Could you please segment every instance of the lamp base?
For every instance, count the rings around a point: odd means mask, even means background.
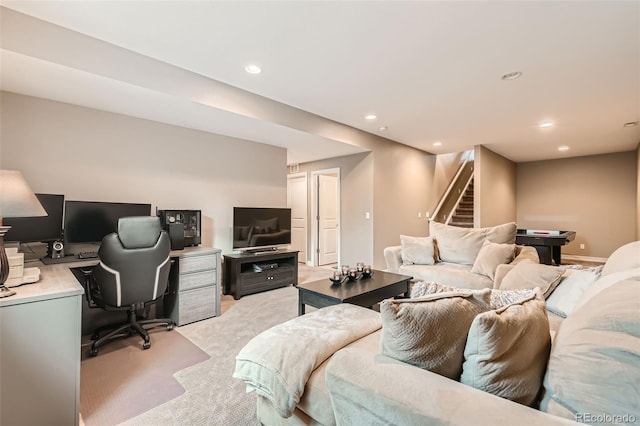
[[[4,236],[10,228],[9,226],[2,226],[2,219],[0,216],[0,298],[8,297],[16,294],[16,292],[5,287],[4,284],[8,277],[9,271],[9,267],[7,255],[4,246]]]
[[[0,286],[0,298],[8,297],[16,294],[16,292],[4,286]]]

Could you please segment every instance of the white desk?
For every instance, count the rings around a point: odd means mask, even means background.
[[[56,265],[40,266],[41,271],[40,280],[36,283],[15,287],[16,295],[0,300],[0,425],[78,425],[80,378],[81,300],[84,290],[69,269],[69,263]]]

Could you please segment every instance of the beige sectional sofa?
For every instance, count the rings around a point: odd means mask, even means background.
[[[248,390],[256,390],[258,420],[265,425],[305,424],[340,425],[554,425],[583,423],[598,424],[638,424],[640,420],[640,367],[640,240],[621,247],[609,258],[600,275],[586,271],[575,271],[560,282],[556,290],[562,299],[553,302],[565,311],[566,320],[549,312],[549,339],[554,341],[548,348],[548,365],[543,364],[544,381],[540,386],[540,402],[527,406],[407,363],[381,355],[381,341],[385,339],[383,323],[384,309],[380,313],[356,306],[343,304],[317,310],[279,325],[254,338],[238,355],[234,377],[245,380]],[[536,289],[530,299],[540,303],[541,291]],[[518,302],[501,309],[506,312],[519,303],[523,306],[525,302]],[[491,315],[500,315],[499,311],[491,311]],[[443,297],[452,297],[452,293],[445,293]]]
[[[456,287],[476,289],[489,288],[493,286],[497,264],[517,264],[525,261],[539,264],[539,258],[535,248],[515,245],[517,227],[515,223],[509,223],[492,227],[480,228],[461,228],[430,221],[430,237],[421,237],[401,236],[401,245],[384,248],[387,271],[412,276],[415,281],[435,281],[442,284]]]

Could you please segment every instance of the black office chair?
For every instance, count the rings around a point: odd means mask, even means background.
[[[143,310],[148,306],[161,300],[167,290],[171,264],[170,257],[170,242],[168,234],[161,229],[159,217],[127,217],[118,219],[118,233],[112,233],[104,237],[98,253],[100,262],[93,270],[87,281],[87,294],[90,307],[98,307],[108,311],[127,310],[127,323],[98,328],[92,336],[93,341],[89,355],[97,356],[99,347],[115,338],[131,336],[134,331],[144,338],[143,349],[148,349],[151,345],[149,334],[143,326],[148,325],[156,326],[165,324],[168,331],[174,328],[173,320],[165,318],[137,321],[137,312]],[[101,335],[108,330],[108,334]]]

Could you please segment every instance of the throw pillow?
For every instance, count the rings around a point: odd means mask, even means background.
[[[529,406],[535,405],[542,383],[551,345],[551,340],[544,299],[539,288],[526,298],[502,308],[481,313],[474,318],[469,331],[464,353],[463,371],[460,379],[462,383],[498,396]]]
[[[567,269],[558,285],[548,298],[546,302],[548,311],[565,318],[572,312],[585,291],[593,285],[599,277],[596,273],[586,270]]]
[[[462,368],[464,349],[469,328],[476,315],[489,309],[490,289],[452,293],[438,293],[415,299],[386,300],[381,303],[380,310],[383,326],[381,334],[381,354],[416,366],[456,380],[460,377]]]
[[[547,298],[559,283],[564,272],[564,268],[550,266],[548,265],[528,263],[522,263],[517,265],[506,274],[498,286],[500,290],[532,289],[538,287],[542,290],[545,298]]]
[[[638,325],[640,308],[640,276],[620,280],[599,292],[598,296],[590,299],[564,320],[555,338],[544,380],[544,396],[540,406],[540,410],[578,421],[603,423],[630,424],[640,420],[640,405],[638,401],[638,385],[640,378],[640,329]],[[613,420],[593,420],[596,415]],[[586,414],[592,415],[591,420],[584,418]]]
[[[489,241],[485,241],[477,256],[472,268],[471,272],[486,276],[492,280],[494,280],[496,269],[499,264],[508,264],[514,259],[515,246],[512,244],[507,244],[493,243]]]
[[[509,223],[492,227],[478,228],[464,228],[442,224],[434,221],[430,221],[430,234],[436,241],[440,260],[446,262],[473,265],[477,256],[485,241],[488,240],[495,243],[506,244],[514,244],[517,228],[515,223]]]
[[[400,236],[401,244],[401,255],[404,265],[410,265],[414,264],[423,265],[431,265],[435,264],[435,252],[433,238],[431,237],[415,237],[402,235]]]

